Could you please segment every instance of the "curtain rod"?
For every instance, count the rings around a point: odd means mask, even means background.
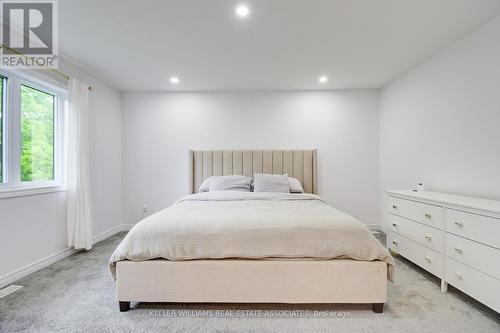
[[[41,68],[48,71],[49,71],[69,81],[70,77],[70,76],[56,69],[47,66],[43,66],[41,66],[45,68]],[[20,56],[24,57],[24,58],[28,59],[29,57],[21,53],[16,50],[6,46],[2,44],[0,44],[0,48],[4,48],[9,50],[15,53]],[[93,91],[93,87],[91,86],[89,86],[89,91]]]

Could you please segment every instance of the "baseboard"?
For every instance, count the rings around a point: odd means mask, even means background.
[[[12,272],[0,277],[0,289],[18,280],[27,276],[52,264],[67,257],[80,251],[72,248],[68,248],[50,255],[31,264],[25,266]],[[130,230],[133,225],[120,225],[93,237],[93,245],[108,238],[120,232],[126,231]]]
[[[369,224],[368,226],[367,224],[368,229],[373,232],[379,232],[385,234],[386,232],[386,228],[384,226],[380,225],[373,224]]]
[[[0,289],[22,278],[46,267],[75,253],[79,251],[72,248],[67,248],[51,255],[45,258],[39,260],[31,264],[25,266],[19,269],[0,277]]]
[[[122,224],[124,225],[120,225],[121,231],[129,231],[133,226],[134,228],[135,224]]]
[[[95,244],[104,240],[120,232],[126,231],[130,230],[133,226],[134,225],[127,225],[123,224],[125,225],[120,225],[113,228],[93,237],[93,244]]]

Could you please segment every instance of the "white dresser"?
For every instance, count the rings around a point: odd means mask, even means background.
[[[442,291],[446,292],[448,283],[500,313],[500,201],[468,197],[435,192],[387,191],[387,220],[388,240],[387,245],[389,249],[415,263],[440,278]]]

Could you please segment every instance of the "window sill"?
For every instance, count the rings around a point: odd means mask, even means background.
[[[8,188],[9,187],[1,188],[0,186],[0,199],[5,198],[24,196],[34,195],[57,192],[66,191],[66,185],[58,184],[54,184],[52,185],[38,185],[22,187]]]

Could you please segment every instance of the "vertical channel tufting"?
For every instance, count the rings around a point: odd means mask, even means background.
[[[233,151],[223,151],[223,175],[231,175],[236,173],[234,173],[233,160]]]
[[[253,177],[253,155],[252,151],[248,150],[244,150],[246,151],[243,151],[243,175],[249,177]]]
[[[213,152],[211,151],[203,151],[203,157],[202,155],[203,161],[203,175],[202,180],[204,180],[212,176],[213,174]]]
[[[216,150],[217,151],[213,151],[213,175],[216,176],[222,176],[223,174],[223,156],[222,151]]]
[[[194,163],[193,170],[194,174],[193,175],[194,180],[193,183],[194,185],[192,189],[192,193],[198,192],[197,191],[203,180],[202,178],[203,174],[203,153],[200,151],[194,151],[193,162]]]
[[[273,168],[272,173],[275,174],[283,174],[283,151],[279,150],[275,150],[272,154],[273,158]]]
[[[292,177],[296,178],[302,182],[303,182],[303,151],[301,150],[294,150],[293,153],[293,175]]]
[[[268,174],[272,174],[273,172],[273,151],[269,150],[265,150],[264,152],[263,150],[262,167],[262,172]]]
[[[313,167],[312,163],[313,159],[313,152],[310,150],[304,150],[303,153],[303,183],[304,191],[308,193],[312,193],[313,191]]]
[[[241,150],[237,150],[232,152],[233,164],[233,174],[239,175],[243,175],[243,153]]]
[[[261,150],[256,150],[252,152],[253,158],[253,171],[252,178],[254,173],[262,173],[263,171],[263,151]]]
[[[289,176],[293,176],[293,152],[290,150],[284,150],[282,156],[283,154],[283,174],[287,173]]]

